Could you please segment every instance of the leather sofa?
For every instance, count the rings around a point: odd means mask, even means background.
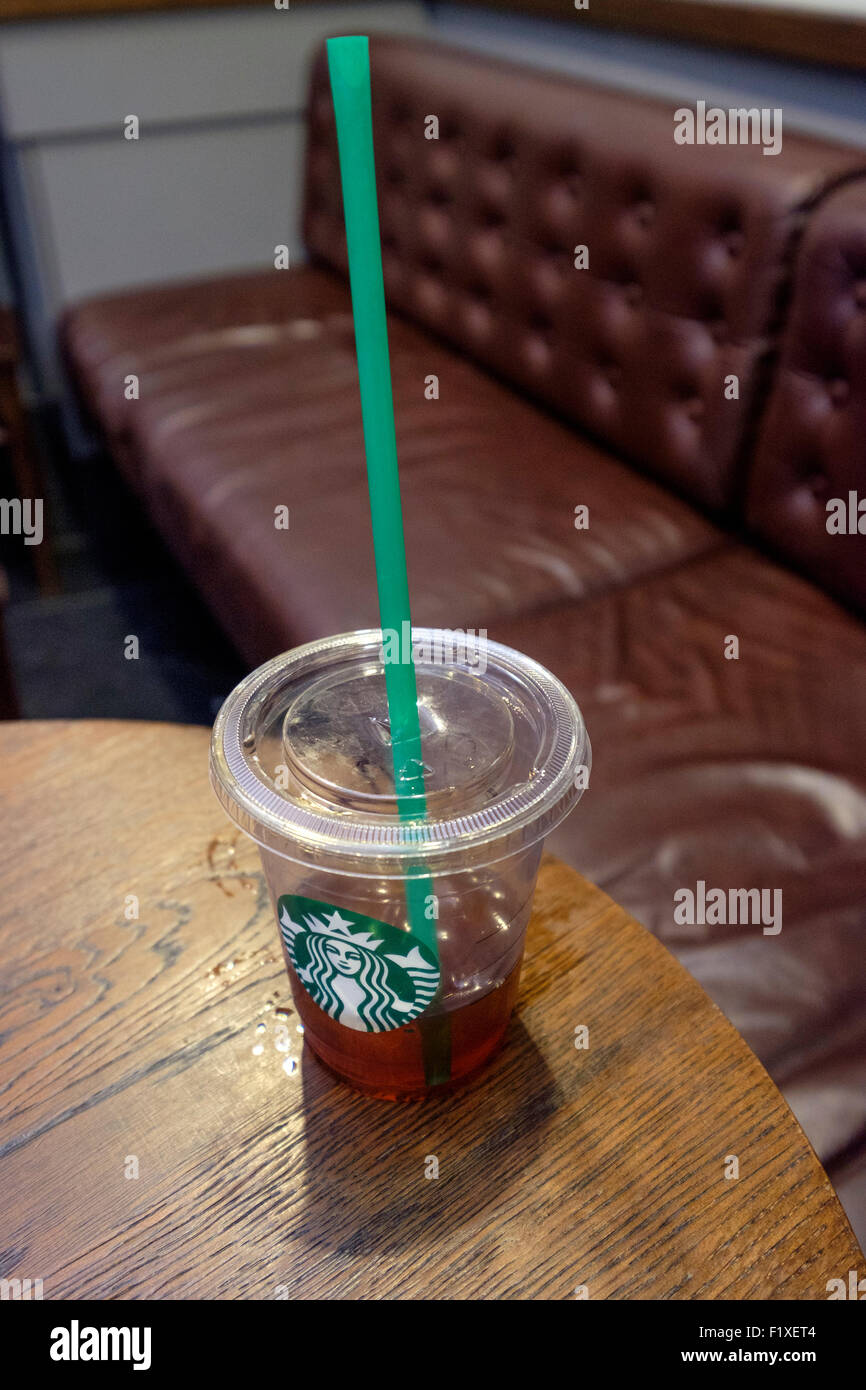
[[[866,153],[789,133],[773,158],[756,145],[676,145],[673,106],[422,42],[378,37],[371,41],[380,212],[413,613],[419,623],[481,629],[534,655],[564,678],[584,709],[595,749],[591,793],[549,846],[609,891],[670,946],[744,1035],[781,1087],[830,1173],[862,1239],[866,1234],[866,581],[863,535],[829,533],[827,503],[866,487]],[[62,323],[63,344],[83,402],[128,481],[249,663],[310,638],[378,622],[332,107],[321,54],[310,82],[304,226],[309,262],[297,268],[131,291],[74,306]],[[783,930],[765,935],[760,925],[677,924],[674,894],[702,882],[709,888],[782,890]],[[289,530],[274,528],[276,506],[290,507]],[[124,398],[127,375],[139,377],[139,399]],[[439,116],[438,140],[424,138],[428,114]],[[589,268],[575,268],[575,247],[587,247]]]

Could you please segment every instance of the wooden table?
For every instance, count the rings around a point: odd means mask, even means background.
[[[2,1013],[0,1052],[1,1277],[42,1278],[44,1298],[575,1298],[767,1298],[826,1299],[826,1283],[863,1262],[830,1183],[777,1089],[734,1029],[668,952],[606,895],[553,859],[542,867],[518,1010],[499,1058],[465,1091],[404,1106],[370,1100],[334,1080],[303,1047],[291,1001],[256,852],[224,817],[207,785],[207,730],[156,724],[85,722],[0,724]],[[577,1026],[589,1026],[589,1049],[573,1045]],[[438,1158],[439,1178],[425,1178],[428,1155]],[[725,1177],[730,1154],[739,1162],[739,1178]]]

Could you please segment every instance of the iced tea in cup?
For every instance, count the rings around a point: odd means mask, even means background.
[[[296,1007],[310,1048],[331,1071],[363,1091],[385,1098],[410,1098],[468,1077],[490,1057],[504,1035],[517,995],[524,940],[544,837],[570,812],[586,785],[591,755],[584,722],[573,697],[549,671],[516,651],[480,637],[433,629],[413,629],[425,790],[416,819],[395,792],[383,662],[392,658],[378,629],[340,635],[298,647],[254,671],[229,695],[214,725],[210,765],[212,783],[226,812],[259,846]]]

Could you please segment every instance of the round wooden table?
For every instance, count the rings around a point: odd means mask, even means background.
[[[544,862],[536,898],[518,1007],[503,1050],[483,1075],[461,1092],[404,1105],[370,1100],[333,1079],[302,1045],[256,851],[224,817],[207,783],[207,730],[140,722],[0,724],[2,1018],[0,1158],[2,1278],[42,1278],[44,1298],[827,1298],[826,1282],[862,1265],[862,1257],[829,1181],[777,1089],[741,1038],[677,961],[624,910],[557,860]]]

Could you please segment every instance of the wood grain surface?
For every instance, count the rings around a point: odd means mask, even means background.
[[[43,1279],[44,1298],[575,1298],[778,1298],[825,1299],[827,1283],[863,1261],[829,1181],[777,1090],[739,1036],[670,954],[609,898],[554,859],[542,866],[519,1002],[503,1051],[482,1076],[461,1092],[402,1106],[365,1098],[332,1078],[302,1046],[283,968],[257,854],[224,817],[207,785],[207,730],[172,725],[80,722],[0,724],[0,984],[0,1191],[0,1277]],[[589,1028],[589,1048],[573,1046],[577,1026]],[[729,1155],[739,1159],[739,1179],[725,1178]],[[424,1178],[430,1155],[438,1158],[439,1178]]]

